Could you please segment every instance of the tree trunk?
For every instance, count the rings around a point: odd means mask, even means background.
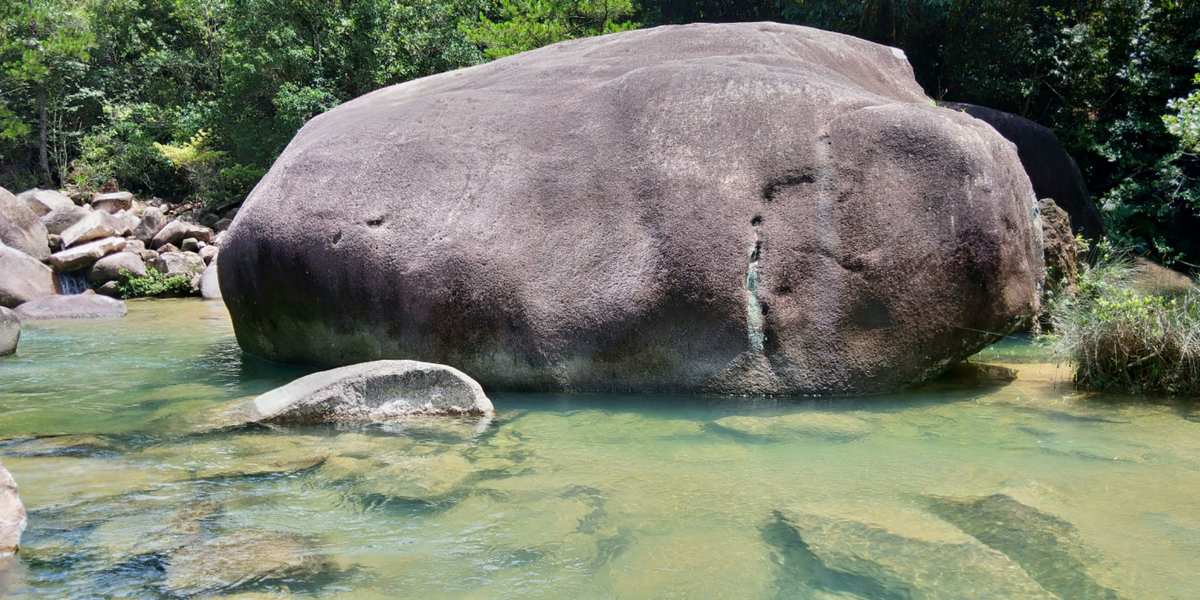
[[[38,96],[39,144],[39,163],[42,173],[43,185],[48,188],[55,188],[52,174],[49,163],[48,150],[48,128],[47,103],[48,101],[46,92],[43,89]]]

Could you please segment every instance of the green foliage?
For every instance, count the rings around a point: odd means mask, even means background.
[[[187,296],[192,294],[192,287],[189,277],[180,274],[168,275],[161,273],[152,267],[148,267],[146,276],[136,276],[125,270],[120,271],[121,279],[118,284],[118,290],[123,298],[160,297],[168,297]]]
[[[1148,393],[1190,395],[1200,394],[1200,288],[1171,292],[1143,292],[1135,285],[1136,271],[1126,260],[1102,249],[1100,261],[1082,271],[1076,294],[1059,298],[1050,308],[1055,334],[1053,339],[1056,352],[1074,365],[1076,384],[1087,389],[1112,390],[1140,394]]]
[[[467,30],[471,40],[486,48],[487,57],[500,58],[564,40],[634,29],[639,25],[630,20],[635,10],[631,0],[500,0],[493,16],[483,15],[475,25]]]

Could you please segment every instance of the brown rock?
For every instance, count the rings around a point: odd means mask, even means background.
[[[1073,294],[1078,278],[1078,251],[1068,214],[1051,199],[1047,198],[1039,201],[1039,211],[1041,216],[1046,274],[1045,281],[1045,290],[1047,295],[1056,296],[1064,292]]]
[[[243,349],[276,360],[334,365],[391,357],[453,364],[492,388],[708,391],[739,394],[859,393],[892,390],[930,377],[1022,324],[1038,310],[1042,252],[1034,193],[1013,145],[983,121],[937,106],[925,96],[900,51],[839,34],[769,22],[662,27],[565,42],[479,66],[388,87],[344,104],[307,122],[242,206],[219,262],[219,283]]]
[[[149,243],[153,238],[166,224],[167,220],[160,208],[152,206],[148,206],[143,209],[140,222],[137,227],[133,230],[132,236],[144,242]]]

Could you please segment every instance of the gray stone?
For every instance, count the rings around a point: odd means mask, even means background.
[[[218,277],[218,270],[216,262],[208,265],[203,272],[199,284],[200,293],[202,297],[207,300],[217,300],[221,299],[221,294]]]
[[[142,210],[140,223],[132,232],[132,236],[144,242],[149,243],[153,238],[166,224],[167,220],[160,208],[152,206],[148,206]]]
[[[139,253],[146,250],[145,243],[141,240],[134,238],[126,238],[127,243],[126,244],[125,251]]]
[[[125,235],[129,231],[128,222],[103,211],[92,211],[76,223],[65,230],[61,233],[63,246],[67,248],[90,241],[102,238]]]
[[[199,253],[203,260],[204,259],[207,264],[211,264],[215,259],[219,252],[219,247],[214,245],[206,245],[200,249]]]
[[[117,211],[131,209],[133,202],[133,197],[132,193],[125,191],[117,191],[119,192],[100,193],[94,194],[91,204],[94,209],[116,214]]]
[[[10,555],[18,551],[22,534],[26,526],[26,511],[19,497],[17,483],[9,471],[0,463],[0,556]]]
[[[180,252],[180,249],[174,245],[169,243],[162,246],[158,247],[156,251],[161,255],[162,254],[177,252]]]
[[[165,275],[185,275],[190,278],[202,274],[205,268],[205,263],[199,255],[193,252],[161,252],[154,264],[155,269]]]
[[[113,281],[122,281],[132,276],[145,276],[147,272],[146,265],[137,253],[123,251],[103,257],[95,263],[88,272],[87,277],[88,282],[94,286],[98,286]]]
[[[106,237],[62,250],[51,255],[48,262],[57,272],[67,272],[87,268],[105,256],[125,250],[126,240],[120,237]]]
[[[118,318],[125,316],[127,309],[124,302],[93,293],[89,290],[83,294],[47,296],[24,303],[16,308],[16,312],[21,319],[26,320]]]
[[[123,295],[120,289],[120,284],[115,280],[113,281],[109,281],[95,288],[95,293],[112,298],[121,299]]]
[[[254,402],[252,421],[281,424],[308,424],[328,422],[366,422],[388,420],[418,415],[491,415],[495,410],[480,385],[463,372],[448,366],[404,360],[387,360],[352,365],[311,374],[257,397]]]
[[[62,240],[60,235],[56,234],[48,234],[48,244],[50,249],[52,253],[58,251],[62,249]]]
[[[1060,207],[1068,213],[1074,231],[1092,239],[1098,239],[1103,236],[1104,230],[1102,217],[1087,191],[1083,177],[1075,161],[1065,150],[1052,130],[1026,118],[1013,114],[981,106],[961,103],[944,103],[943,106],[964,112],[987,123],[1016,146],[1020,160],[1030,180],[1038,198],[1050,198]]]
[[[204,226],[177,219],[164,226],[158,233],[154,235],[150,243],[151,247],[158,248],[166,244],[180,245],[185,238],[194,238],[199,241],[211,242],[213,235],[212,230]]]
[[[122,210],[113,214],[114,219],[119,223],[120,223],[124,230],[124,235],[129,235],[134,229],[140,225],[141,219],[130,210]]]
[[[156,265],[160,254],[154,250],[144,249],[137,252],[139,255],[147,265]]]
[[[39,217],[49,233],[60,235],[85,217],[92,211],[88,208],[72,204],[68,207],[57,208]]]
[[[182,240],[180,246],[181,250],[188,252],[199,252],[200,248],[200,243],[197,239],[188,237]]]
[[[23,192],[16,196],[20,200],[38,216],[41,217],[56,210],[65,210],[76,207],[75,203],[67,196],[56,190],[51,190],[34,188]]]
[[[47,230],[38,217],[29,207],[4,188],[0,187],[0,242],[40,260],[45,260],[50,254]]]
[[[0,306],[12,308],[30,300],[55,293],[54,275],[52,270],[34,257],[0,243]]]
[[[233,223],[233,219],[229,218],[222,218],[215,223],[214,228],[216,232],[222,232],[228,230]]]
[[[6,356],[15,353],[17,347],[19,342],[21,331],[21,323],[19,318],[14,311],[6,307],[0,306],[0,356]]]
[[[922,92],[901,52],[844,35],[782,24],[740,23],[659,27],[561,43],[486,64],[384,88],[335,108],[307,122],[243,205],[231,229],[219,268],[223,295],[243,350],[279,361],[334,365],[396,357],[454,364],[497,389],[672,390],[742,394],[824,394],[884,392],[927,379],[1022,325],[1038,311],[1042,253],[1034,193],[1013,145],[977,118],[938,106]]]

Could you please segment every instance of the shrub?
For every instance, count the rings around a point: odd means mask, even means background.
[[[1058,356],[1074,364],[1074,383],[1081,388],[1119,391],[1140,394],[1200,395],[1200,291],[1196,288],[1168,291],[1140,291],[1135,281],[1137,272],[1129,261],[1121,257],[1106,256],[1082,271],[1076,293],[1056,299],[1050,309],[1055,334],[1052,339]]]
[[[122,280],[118,285],[118,290],[123,298],[158,297],[174,297],[191,295],[193,291],[190,278],[180,274],[168,275],[161,273],[152,267],[148,267],[146,276],[136,276],[125,270],[121,270]]]

